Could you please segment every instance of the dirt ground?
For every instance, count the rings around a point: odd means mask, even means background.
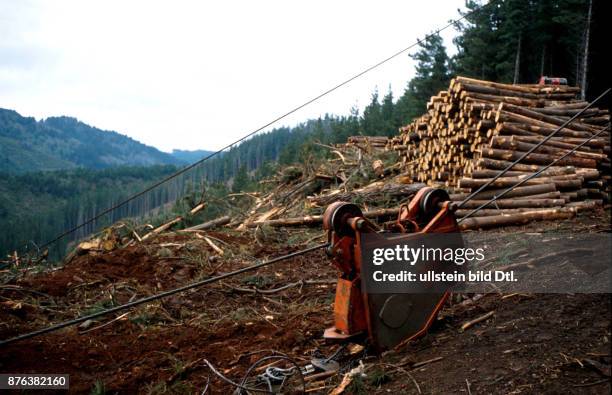
[[[234,388],[214,376],[202,360],[206,359],[229,378],[239,381],[252,363],[271,352],[282,352],[305,365],[316,351],[329,355],[339,346],[322,341],[322,331],[333,324],[334,281],[337,274],[322,250],[160,301],[90,323],[11,344],[0,349],[0,373],[69,373],[71,393],[200,393],[210,379],[209,393],[231,393]],[[399,350],[379,356],[360,354],[366,376],[354,378],[346,393],[466,394],[571,393],[610,393],[610,347],[612,308],[609,294],[508,295],[488,294],[484,295],[455,295],[442,311],[428,334]],[[0,287],[0,339],[5,339],[29,331],[251,264],[255,261],[282,255],[325,239],[315,230],[283,231],[266,229],[249,234],[212,232],[206,233],[225,251],[221,257],[203,240],[193,235],[167,234],[143,244],[99,255],[82,255],[60,269],[41,273],[4,273],[5,280]],[[609,210],[584,214],[576,219],[551,223],[537,223],[522,227],[506,228],[506,232],[545,231],[610,232]],[[342,381],[342,372],[324,380],[307,382],[311,393],[328,393]],[[461,324],[492,312],[489,318],[461,332]],[[255,294],[254,288],[274,291]],[[344,368],[355,366],[356,358]],[[289,284],[283,291],[274,290]]]

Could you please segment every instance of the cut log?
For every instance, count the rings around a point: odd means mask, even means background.
[[[141,241],[145,241],[153,236],[163,232],[167,230],[175,224],[180,222],[184,219],[180,216],[156,228],[150,232],[145,235],[141,237]]]
[[[534,211],[534,207],[529,207],[525,208],[503,209],[482,209],[473,214],[470,218],[494,216],[505,215],[510,215],[514,214],[527,212]],[[473,210],[467,209],[462,209],[454,211],[457,218],[461,218],[469,214]],[[553,209],[557,209],[562,208],[562,205],[550,207]],[[582,202],[576,202],[579,203],[584,203]]]
[[[221,217],[220,217],[204,223],[187,228],[184,230],[205,230],[210,229],[227,224],[232,220],[229,216],[223,216]]]
[[[559,220],[572,218],[576,214],[576,209],[568,208],[561,209],[556,209],[532,211],[517,214],[467,218],[458,225],[461,230],[468,230],[483,229],[502,226],[517,225],[522,225],[533,221],[548,220]]]
[[[541,173],[540,176],[545,177],[549,176],[568,175],[576,174],[576,169],[571,166],[565,166],[567,167],[550,168]],[[501,173],[501,171],[488,169],[483,169],[481,170],[474,170],[471,175],[474,178],[480,179],[483,178],[492,178],[496,176]],[[527,176],[534,173],[531,171],[526,172],[522,171],[510,170],[503,174],[507,177]]]
[[[264,221],[258,224],[250,223],[245,224],[248,227],[264,226],[279,227],[312,226],[322,224],[323,215],[314,215],[310,216],[307,216],[295,218],[287,218]],[[376,218],[397,216],[399,212],[399,208],[388,208],[384,209],[377,209],[364,212],[364,217],[369,218]]]
[[[516,177],[501,177],[493,181],[493,179],[481,179],[463,178],[459,180],[458,188],[467,188],[476,189],[490,182],[489,189],[497,188],[510,187],[517,185],[522,181],[522,185],[535,185],[551,183],[555,184],[556,188],[580,188],[583,182],[582,178],[576,175],[566,175],[550,177],[544,177],[538,176],[525,181],[524,180],[533,174],[527,174]]]
[[[507,199],[511,197],[526,196],[551,192],[555,192],[556,188],[554,184],[550,183],[550,184],[523,186],[514,188],[502,196]],[[480,192],[473,197],[475,199],[489,199],[499,195],[507,190],[509,188],[501,188],[503,189],[487,190]],[[467,194],[454,194],[450,196],[453,201],[461,200],[466,198],[470,195],[466,193]]]
[[[576,151],[572,152],[570,150],[543,144],[534,151],[535,153],[559,157],[565,154],[570,153],[567,158],[583,158],[597,160],[607,160],[607,156],[605,154]],[[491,146],[496,148],[525,152],[530,150],[537,145],[535,144],[522,141],[519,139],[515,139],[515,136],[508,137],[496,136],[491,139]]]
[[[490,203],[488,199],[484,200],[469,200],[462,205],[461,209],[475,209],[487,203],[489,203],[482,208],[494,209],[493,208],[505,209],[526,208],[540,208],[547,207],[564,206],[566,200],[562,199],[499,199]]]
[[[565,124],[566,120],[558,117],[541,113],[528,108],[505,102],[506,103],[500,103],[498,109],[498,114],[506,110],[515,114],[519,114],[523,116],[557,126],[561,126]],[[571,130],[580,130],[592,132],[597,129],[589,125],[583,124],[576,119],[564,127]]]
[[[512,161],[518,160],[520,157],[522,163],[545,165],[551,164],[558,157],[546,154],[531,153],[522,159],[524,152],[515,151],[490,148],[484,148],[481,153],[483,157],[501,160]],[[588,168],[596,168],[597,164],[595,160],[591,159],[572,157],[565,157],[554,164],[563,166],[565,165]]]

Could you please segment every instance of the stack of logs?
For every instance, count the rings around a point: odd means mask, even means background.
[[[388,144],[389,140],[387,137],[377,136],[350,136],[347,141],[347,146],[354,146],[366,151],[366,152],[370,152],[374,150],[384,150]]]
[[[459,193],[452,196],[456,200],[461,200],[488,181],[586,106],[587,102],[575,99],[580,88],[554,85],[511,85],[460,77],[452,79],[448,91],[442,91],[427,103],[427,113],[400,129],[400,135],[389,141],[388,148],[400,152],[406,173],[413,181],[436,185],[444,184]],[[602,201],[610,201],[610,134],[608,130],[552,166],[537,178],[532,179],[480,212],[478,216],[506,214],[560,207],[590,207]],[[609,111],[596,108],[590,108],[504,175],[462,207],[467,210],[478,206],[566,153],[611,123]]]

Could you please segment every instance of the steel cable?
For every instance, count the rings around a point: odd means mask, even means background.
[[[245,140],[266,128],[346,85],[356,79],[386,63],[420,44],[423,40],[417,39],[416,42],[400,50],[358,73],[332,87],[281,115],[277,117],[217,151],[183,168],[139,192],[130,196],[122,201],[104,210],[83,222],[61,233],[55,237],[41,245],[38,249],[43,249],[49,246],[80,229],[94,222],[105,215],[110,213],[165,183],[194,168],[224,151]],[[432,33],[425,35],[425,39],[434,36],[469,17],[473,14],[499,1],[500,0],[493,0],[488,3],[463,15],[459,18],[451,21],[443,27],[436,30]]]
[[[485,207],[494,202],[495,202],[513,189],[518,187],[528,181],[536,177],[549,168],[560,161],[568,156],[580,148],[588,143],[588,142],[602,134],[604,132],[610,129],[610,126],[608,126],[603,128],[595,134],[591,136],[568,152],[553,161],[541,169],[525,178],[520,180],[519,182],[505,190],[498,195],[494,195],[490,200],[484,203],[467,214],[457,221],[459,223],[468,218]]]
[[[610,92],[612,88],[609,88],[601,94],[579,112],[566,121],[543,139],[526,152],[491,179],[469,195],[464,200],[457,204],[456,208],[459,209],[467,202],[473,198],[479,193],[486,189],[494,182],[509,171],[513,166],[517,164],[526,157],[553,137],[560,131],[568,125]],[[469,216],[474,213],[470,213],[466,216]],[[516,186],[510,187],[515,189]]]
[[[269,265],[327,247],[329,243],[324,243],[311,247],[249,266],[217,276],[206,279],[140,299],[121,305],[110,308],[102,311],[79,317],[73,320],[65,321],[55,325],[8,339],[0,341],[0,347],[18,341],[34,337],[48,333],[89,320],[113,313],[128,309],[160,299],[195,288],[222,280],[226,278],[264,267]]]

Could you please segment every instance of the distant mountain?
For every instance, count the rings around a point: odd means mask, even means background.
[[[146,166],[160,164],[182,165],[188,162],[113,131],[106,131],[90,126],[71,117],[52,117],[39,121],[31,117],[24,117],[14,111],[0,108],[0,172],[15,173],[23,173],[33,171],[78,168],[100,169],[118,166]]]
[[[199,150],[195,150],[191,151],[187,150],[182,150],[174,149],[170,154],[175,158],[180,161],[191,164],[211,155],[215,151]]]

